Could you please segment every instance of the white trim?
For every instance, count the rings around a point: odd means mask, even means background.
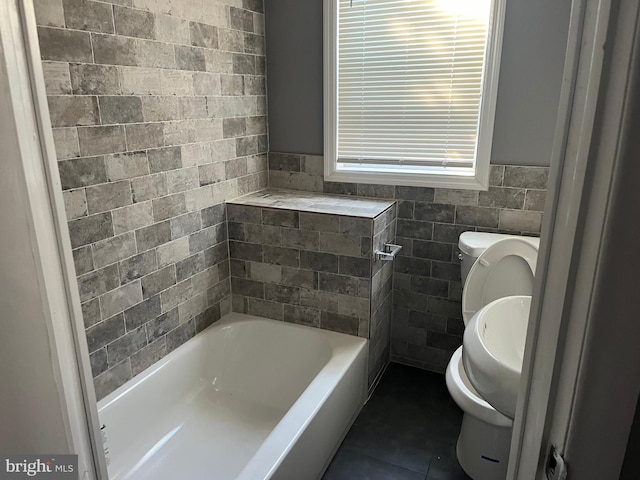
[[[479,131],[483,133],[479,137],[476,154],[475,166],[473,175],[430,174],[405,173],[365,172],[337,170],[337,81],[338,17],[337,0],[324,0],[323,15],[324,23],[323,54],[324,68],[323,72],[324,86],[324,180],[331,182],[344,182],[374,184],[481,190],[487,190],[489,185],[490,164],[497,99],[506,5],[506,0],[493,0],[487,43],[487,53],[484,67],[482,101],[479,122]]]
[[[637,377],[637,362],[613,363],[609,370],[584,368],[588,363],[600,365],[606,360],[589,356],[589,342],[596,344],[601,340],[591,336],[596,327],[623,330],[626,323],[616,325],[613,318],[598,318],[593,305],[600,299],[597,285],[600,267],[615,257],[603,257],[606,236],[625,232],[607,232],[615,186],[613,182],[620,159],[620,146],[624,139],[625,118],[630,70],[633,65],[633,47],[638,35],[638,0],[576,0],[573,6],[563,89],[551,173],[550,197],[546,207],[539,264],[526,347],[518,409],[514,423],[508,479],[546,478],[543,470],[551,443],[570,456],[572,431],[589,431],[584,422],[607,426],[599,430],[605,438],[574,438],[574,444],[592,445],[569,458],[569,472],[578,471],[581,478],[617,478],[626,441],[625,430],[633,417],[638,387],[630,381],[636,397],[616,400],[603,391],[599,399],[588,399],[592,406],[599,403],[602,408],[590,411],[591,417],[579,416],[578,405],[587,401],[579,395],[597,376],[615,377],[633,369],[632,379]],[[605,412],[605,405],[610,411],[613,402],[627,409],[627,424],[622,427],[611,417],[593,421],[594,411]],[[637,332],[628,332],[628,345],[622,342],[600,345],[599,350],[622,349],[631,357],[637,349]],[[620,18],[610,18],[611,13],[617,11]]]
[[[64,420],[70,451],[79,454],[79,477],[83,479],[108,479],[99,429],[95,396],[77,285],[52,133],[40,57],[33,0],[13,0],[0,3],[0,30],[3,34],[3,47],[7,56],[9,84],[14,108],[15,123],[20,126],[17,132],[26,183],[25,197],[29,203],[31,216],[27,219],[33,232],[34,243],[30,247],[39,269],[39,284],[33,286],[42,293],[50,343],[60,402],[65,411]]]

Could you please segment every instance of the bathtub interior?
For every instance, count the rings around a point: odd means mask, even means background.
[[[99,416],[104,428],[108,450],[109,475],[112,480],[123,479],[197,478],[208,466],[215,465],[216,478],[235,478],[317,375],[329,362],[334,352],[331,344],[321,332],[305,328],[275,328],[271,320],[236,320],[215,325],[174,352],[129,383],[122,386],[99,403]],[[174,462],[177,455],[181,462]]]

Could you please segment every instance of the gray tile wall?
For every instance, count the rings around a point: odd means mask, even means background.
[[[376,219],[267,208],[227,203],[227,212],[231,269],[232,307],[234,311],[360,336],[371,340],[371,351],[369,367],[369,385],[388,361],[391,305],[391,264],[372,260],[374,242],[382,242],[392,237],[395,227],[395,207],[389,208]]]
[[[165,355],[230,310],[230,279],[224,201],[267,186],[267,147],[263,0],[125,0],[111,1],[71,0],[36,0],[35,7],[49,105],[67,214],[97,395],[99,399]]]
[[[391,340],[391,360],[443,373],[453,351],[462,343],[461,296],[460,266],[457,257],[458,236],[464,231],[502,232],[514,234],[539,235],[547,185],[548,167],[534,167],[491,165],[490,189],[485,192],[458,190],[329,182],[323,180],[323,158],[319,156],[269,152],[269,187],[393,199],[397,201],[398,216],[395,242],[404,247],[393,266],[393,312]],[[384,348],[371,344],[373,350]]]

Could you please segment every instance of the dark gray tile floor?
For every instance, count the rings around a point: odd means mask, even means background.
[[[462,419],[462,412],[451,399],[447,390],[444,376],[397,364],[391,364],[347,435],[326,472],[322,480],[470,480],[457,463],[455,452],[455,446]]]

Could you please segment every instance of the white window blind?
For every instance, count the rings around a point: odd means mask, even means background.
[[[409,171],[431,166],[438,170],[449,169],[463,175],[467,169],[472,174],[475,166],[483,87],[483,78],[491,0],[338,0],[337,55],[337,164],[353,168],[358,165],[382,168],[391,165]]]

